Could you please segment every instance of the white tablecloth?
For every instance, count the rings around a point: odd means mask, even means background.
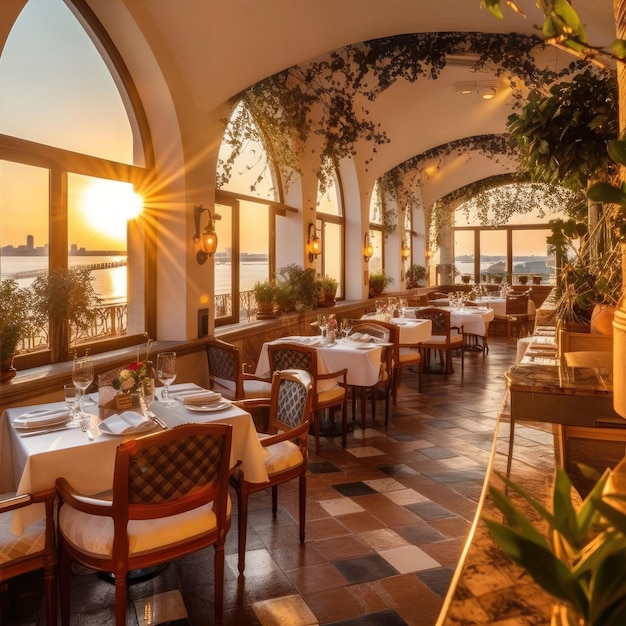
[[[347,384],[359,386],[372,386],[378,381],[383,344],[354,342],[341,339],[331,346],[320,345],[322,337],[298,337],[291,336],[263,344],[256,369],[256,375],[266,377],[271,375],[268,351],[268,343],[303,343],[315,347],[318,359],[317,364],[319,372],[323,374],[347,368]]]
[[[495,316],[502,317],[506,317],[506,300],[503,298],[494,298],[486,297],[475,300],[475,303],[481,306],[492,308],[494,311]],[[527,310],[529,315],[534,316],[536,311],[534,302],[529,297]]]
[[[432,322],[429,320],[410,319],[406,318],[391,318],[390,322],[399,326],[400,330],[399,335],[399,342],[402,344],[418,344],[431,338],[432,334]],[[362,316],[362,319],[369,319],[374,320],[379,319],[377,313],[370,313]]]
[[[468,307],[460,309],[452,309],[449,307],[436,307],[451,311],[451,326],[463,326],[463,330],[465,334],[471,334],[479,336],[485,336],[488,323],[495,318],[493,309],[478,307]],[[425,307],[412,307],[406,311],[410,311],[413,316],[417,310]]]
[[[108,490],[112,485],[115,455],[117,446],[125,438],[99,433],[92,442],[80,428],[22,438],[12,424],[13,419],[34,407],[20,407],[6,410],[0,419],[0,491],[26,493],[54,487],[56,478],[63,476],[79,491],[93,494]],[[152,404],[152,411],[170,427],[186,423],[220,422],[233,425],[231,457],[231,467],[240,460],[248,481],[255,482],[266,482],[268,477],[264,462],[265,451],[259,442],[251,415],[234,405],[218,412],[191,412],[179,402],[167,407],[156,401]],[[20,534],[25,525],[44,516],[43,505],[36,505],[14,512],[13,533]],[[53,403],[40,406],[52,408],[65,406],[61,403]],[[172,385],[172,392],[179,388],[193,385]],[[94,425],[98,425],[99,419],[95,414],[91,420]]]

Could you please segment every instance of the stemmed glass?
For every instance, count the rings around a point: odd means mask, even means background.
[[[162,352],[157,355],[156,368],[157,379],[165,386],[161,393],[161,400],[163,404],[168,405],[173,403],[176,401],[169,398],[169,393],[168,388],[174,381],[176,377],[176,352]]]
[[[317,322],[319,327],[321,331],[322,337],[325,338],[328,324],[328,316],[326,315],[318,315],[317,318]]]
[[[80,426],[80,415],[78,410],[80,398],[80,390],[73,384],[64,384],[64,399],[69,411],[69,416],[70,418],[66,425],[73,428]]]
[[[352,322],[349,318],[345,318],[341,320],[341,331],[343,336],[347,339],[352,329]]]
[[[72,378],[74,385],[80,390],[79,405],[79,413],[81,420],[84,416],[84,402],[85,392],[92,383],[94,378],[94,370],[92,361],[89,355],[75,358],[74,361],[72,373]]]
[[[397,307],[399,312],[400,318],[404,318],[405,316],[405,312],[408,305],[408,302],[406,298],[399,298]]]

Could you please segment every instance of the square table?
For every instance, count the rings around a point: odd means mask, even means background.
[[[8,408],[0,418],[0,489],[4,492],[26,493],[54,487],[57,477],[65,477],[78,491],[95,494],[109,490],[112,486],[114,465],[117,446],[122,440],[139,435],[114,436],[99,432],[94,440],[89,440],[86,433],[77,428],[25,437],[13,426],[13,419],[35,407]],[[232,468],[240,461],[247,480],[260,483],[269,481],[264,461],[266,452],[260,443],[251,415],[233,404],[217,412],[194,412],[179,402],[166,406],[155,400],[150,408],[169,428],[185,423],[204,423],[215,422],[233,425],[233,433],[230,464]],[[33,506],[14,512],[12,531],[20,535],[24,526],[44,516],[42,504]],[[201,389],[191,383],[170,386],[173,397],[183,389]],[[63,408],[63,403],[42,404],[41,408]],[[92,418],[92,425],[96,427],[100,420],[95,414]],[[155,431],[143,431],[139,436]]]

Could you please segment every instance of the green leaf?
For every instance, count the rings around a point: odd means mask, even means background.
[[[607,150],[612,160],[616,163],[622,165],[626,165],[626,140],[612,140],[607,143]]]
[[[591,185],[587,191],[587,197],[596,202],[602,202],[606,204],[616,204],[620,206],[626,206],[626,193],[619,188],[615,187],[609,183],[600,181]]]
[[[503,19],[504,17],[501,8],[500,4],[500,0],[481,0],[481,4],[480,6],[488,11],[495,17],[499,19]]]
[[[617,57],[622,59],[626,58],[626,40],[620,39],[616,39],[609,47],[612,51]]]

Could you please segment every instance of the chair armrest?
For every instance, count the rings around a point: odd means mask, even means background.
[[[251,409],[257,408],[270,407],[271,403],[271,399],[266,397],[261,397],[259,398],[250,398],[232,401],[233,405],[248,411]]]
[[[254,374],[244,372],[243,375],[243,380],[250,380],[262,382],[266,382],[271,384],[272,380],[271,377],[264,377],[258,376]]]
[[[76,509],[89,514],[105,516],[111,516],[112,501],[101,499],[96,496],[76,492],[65,478],[61,477],[56,479],[56,491],[62,501]]]
[[[463,325],[459,326],[451,326],[450,328],[451,332],[452,330],[456,330],[457,332],[457,334],[463,334],[464,330],[464,329]]]
[[[342,384],[346,385],[347,375],[347,368],[333,372],[322,374],[317,373],[317,380],[322,380],[342,378],[343,379]]]
[[[51,503],[56,497],[56,489],[49,489],[41,492],[21,494],[19,495],[13,493],[5,494],[0,501],[0,513],[6,512],[28,506],[32,504],[50,501]]]
[[[308,433],[310,424],[309,420],[305,420],[304,422],[295,428],[288,431],[285,431],[268,436],[269,437],[260,438],[260,442],[263,447],[267,447],[286,440],[291,440]]]

